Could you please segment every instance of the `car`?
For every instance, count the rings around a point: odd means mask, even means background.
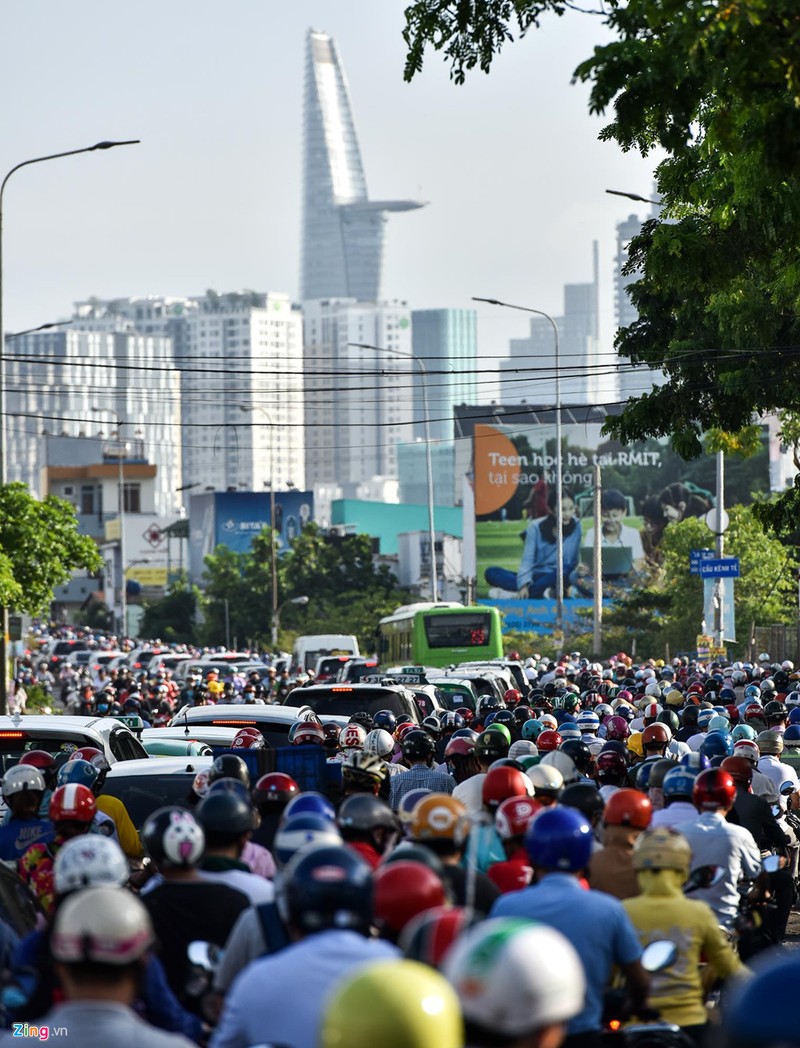
[[[157,655],[170,655],[175,653],[169,647],[140,647],[131,651],[127,657],[127,664],[133,673],[140,673],[149,669],[150,662]]]
[[[54,754],[61,752],[71,752],[83,746],[92,746],[101,750],[110,764],[147,757],[147,752],[129,726],[118,718],[43,715],[0,716],[0,759],[3,771],[17,762],[24,752],[34,749],[41,749]]]
[[[287,745],[289,728],[299,719],[305,707],[268,704],[223,704],[189,707],[184,707],[170,720],[170,728],[188,728],[192,734],[198,726],[232,727],[238,729],[247,726],[254,726],[259,729],[270,747],[275,748]],[[344,726],[349,718],[345,715],[325,717],[339,722]],[[302,689],[304,697],[307,689]],[[297,690],[291,694],[297,695]]]
[[[192,658],[189,654],[170,652],[156,655],[151,659],[147,669],[149,676],[155,673],[174,672],[179,664]]]
[[[94,674],[98,673],[100,669],[110,670],[111,663],[115,660],[119,660],[123,655],[117,650],[103,650],[101,651],[94,651],[90,653],[90,657],[88,664],[90,671]]]
[[[58,670],[64,661],[72,661],[71,656],[80,651],[85,651],[89,649],[86,640],[70,639],[72,640],[57,640],[50,646],[46,650],[46,656],[50,670],[53,671]]]
[[[150,815],[159,808],[171,805],[191,808],[200,799],[192,792],[192,786],[198,773],[209,770],[213,761],[213,756],[175,756],[124,761],[112,766],[106,777],[102,792],[123,802],[135,827],[139,830]]]
[[[389,710],[397,716],[405,716],[419,724],[426,712],[421,711],[412,692],[404,686],[393,683],[375,683],[326,684],[305,686],[289,693],[294,703],[301,699],[305,707],[312,709],[320,718],[339,717],[348,718],[357,712],[364,711],[372,715],[380,710]]]
[[[174,671],[174,677],[180,684],[191,674],[197,673],[205,679],[210,671],[215,671],[222,680],[235,674],[246,676],[253,672],[257,672],[262,679],[266,676],[269,668],[263,663],[257,661],[248,656],[239,656],[232,658],[216,656],[210,658],[182,660],[178,663]]]

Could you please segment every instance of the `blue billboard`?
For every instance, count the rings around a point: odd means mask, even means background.
[[[254,538],[271,525],[270,513],[271,501],[269,493],[253,492],[216,492],[191,496],[189,508],[190,554],[190,576],[193,582],[199,582],[203,572],[205,557],[212,553],[216,545],[224,545],[235,552],[249,552]],[[283,553],[289,549],[293,540],[313,518],[313,491],[276,492],[274,498],[278,552]]]

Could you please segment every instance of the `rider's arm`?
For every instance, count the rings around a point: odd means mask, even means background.
[[[648,995],[650,987],[650,977],[638,960],[620,966],[626,982],[626,987],[630,998],[632,1011],[637,1014],[638,1009],[646,1005]]]
[[[702,941],[701,948],[714,970],[717,977],[724,979],[743,973],[747,970],[721,930],[713,913],[709,908],[706,923],[702,930]]]

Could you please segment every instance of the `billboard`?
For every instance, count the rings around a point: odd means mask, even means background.
[[[255,537],[265,528],[270,526],[271,499],[269,493],[253,492],[215,492],[190,497],[189,511],[190,555],[190,575],[193,581],[199,582],[202,576],[205,557],[212,553],[216,545],[224,545],[236,552],[248,552]],[[289,549],[292,541],[313,517],[313,491],[276,492],[274,497],[278,553],[284,553]]]
[[[601,468],[601,572],[605,597],[611,597],[616,589],[629,587],[659,560],[659,545],[668,526],[689,516],[704,517],[716,503],[714,454],[686,463],[661,439],[626,445],[600,435],[602,420],[562,425],[561,470],[563,490],[564,587],[567,606],[564,619],[570,620],[581,607],[591,608],[598,566],[594,562],[594,467]],[[555,620],[556,572],[555,494],[557,457],[553,413],[546,422],[522,423],[495,417],[495,424],[475,423],[473,430],[473,460],[477,598],[510,613],[505,626],[549,633]],[[760,450],[749,459],[726,457],[725,504],[745,504],[770,489],[766,434]]]

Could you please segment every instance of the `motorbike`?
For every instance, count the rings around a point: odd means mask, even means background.
[[[611,990],[605,995],[602,1039],[606,1048],[693,1048],[694,1041],[677,1025],[664,1021],[657,1010],[650,1008],[640,1009],[635,1015],[641,1022],[622,1026],[633,1014],[625,990]],[[678,953],[676,945],[668,940],[658,940],[649,944],[642,952],[641,961],[642,967],[650,973],[666,970],[675,962]]]

